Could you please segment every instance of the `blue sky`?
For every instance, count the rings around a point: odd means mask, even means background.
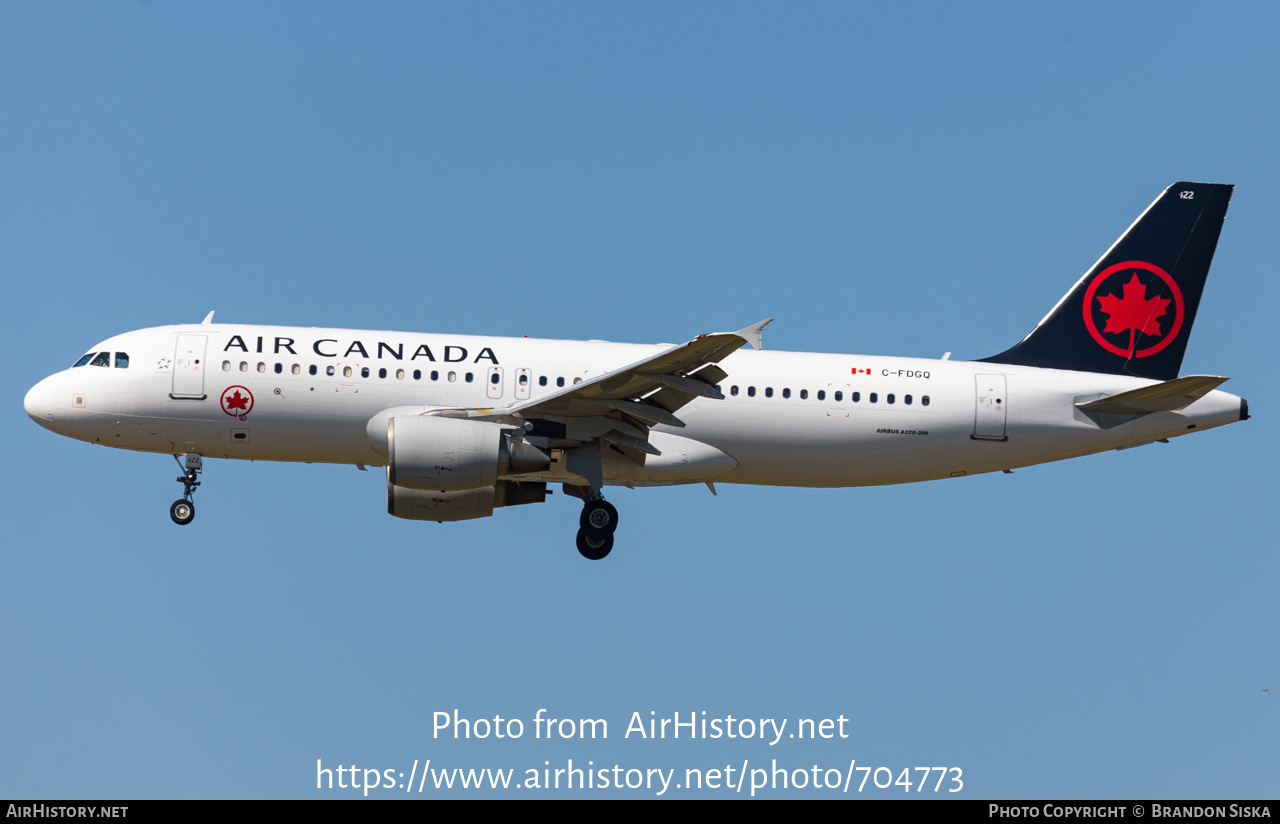
[[[440,767],[659,767],[788,766],[962,767],[966,797],[1276,797],[1279,681],[1274,510],[1275,225],[1279,12],[1270,4],[519,4],[9,3],[0,8],[0,245],[11,452],[2,485],[8,537],[0,554],[3,696],[0,797],[349,797],[315,787],[316,763],[408,771],[415,758]],[[757,488],[614,490],[623,523],[607,563],[585,563],[571,546],[579,508],[563,496],[479,521],[436,526],[387,517],[382,474],[347,467],[209,462],[192,527],[173,527],[165,510],[180,489],[171,457],[99,449],[40,430],[21,411],[24,391],[112,333],[216,315],[231,322],[660,342],[773,318],[767,348],[970,359],[998,352],[1019,339],[1162,189],[1178,179],[1236,183],[1234,198],[1182,373],[1232,375],[1226,390],[1248,397],[1255,420],[1161,445],[954,482],[842,491]],[[624,739],[632,712],[744,718],[848,718],[848,739],[785,742]],[[433,740],[434,711],[523,719],[521,740]],[[557,717],[607,719],[608,741],[532,740],[537,709]]]

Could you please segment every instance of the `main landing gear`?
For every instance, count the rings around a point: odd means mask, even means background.
[[[613,534],[617,527],[618,515],[616,508],[603,499],[598,492],[594,492],[595,497],[585,500],[576,541],[578,551],[588,560],[600,560],[607,556],[613,547],[614,539]]]
[[[195,512],[194,504],[192,499],[196,488],[201,484],[198,478],[202,471],[202,458],[199,454],[189,453],[185,457],[185,465],[174,455],[175,460],[183,470],[184,474],[175,480],[184,485],[183,497],[172,504],[170,508],[170,516],[174,523],[181,525],[187,525],[193,520]]]

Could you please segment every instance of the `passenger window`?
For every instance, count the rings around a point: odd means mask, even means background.
[[[331,365],[326,368],[326,374],[329,376],[335,376],[335,367]]]
[[[457,377],[457,372],[450,371],[447,376],[447,380],[450,382],[455,382]]]
[[[834,394],[834,400],[840,403],[843,399],[843,391],[836,391]]]
[[[230,361],[224,361],[222,365],[222,370],[225,372],[229,372],[232,365]]]
[[[387,378],[387,372],[386,368],[380,368],[378,374],[380,378]]]
[[[490,381],[492,385],[498,385],[501,379],[500,375],[496,373],[491,375]],[[521,376],[521,383],[525,382],[523,376]]]
[[[413,380],[420,380],[422,375],[421,370],[414,370],[413,375]]]
[[[274,366],[274,372],[277,374],[283,374],[283,365],[280,363],[276,363]]]
[[[851,393],[850,397],[852,402],[860,402],[861,397],[859,392],[855,392],[857,391]]]
[[[768,397],[772,397],[773,393],[773,391],[772,387],[766,387],[765,392],[765,396]]]
[[[405,375],[405,370],[399,368],[396,372],[396,379],[400,380],[404,379]]]
[[[748,397],[754,397],[756,394],[756,388],[753,386],[749,386],[747,391]]]
[[[343,377],[351,377],[353,372],[352,367],[343,367]]]
[[[465,374],[465,382],[469,383],[473,382],[473,373],[469,372]]]
[[[817,399],[821,401],[825,399],[825,390],[819,390],[817,393]]]
[[[869,393],[869,403],[876,403],[878,399],[878,393]]]
[[[291,368],[291,373],[294,375],[299,375],[301,372],[301,367],[297,364],[293,364]]]
[[[565,384],[565,379],[562,377],[558,377],[556,380],[557,387],[563,387]]]
[[[895,404],[895,395],[891,393],[886,396],[886,400],[888,404]]]
[[[244,372],[248,371],[249,366],[247,362],[241,362],[239,366],[239,371]]]
[[[921,402],[923,406],[929,406],[930,402],[930,397],[926,395],[927,396],[922,396]]]
[[[731,386],[730,394],[733,396],[737,396],[739,393],[739,387],[736,385]]]
[[[101,352],[96,355],[90,363],[90,365],[109,368],[110,364],[110,352]]]
[[[791,392],[789,388],[784,388],[782,391],[783,398],[790,398]]]
[[[545,387],[548,382],[547,376],[539,376],[539,385]]]
[[[911,395],[909,394],[904,396],[904,403],[907,405],[911,405],[913,400]]]
[[[575,377],[573,380],[573,384],[576,385],[582,382],[582,378],[580,377]]]
[[[95,353],[88,353],[74,363],[72,368],[81,367],[88,363],[93,357]]]
[[[265,373],[266,369],[266,364],[260,361],[257,365],[257,373]]]
[[[529,376],[526,374],[520,374],[518,380],[518,382],[521,387],[527,386],[529,381]],[[497,377],[495,374],[495,384],[497,381]]]
[[[309,366],[309,374],[313,376],[317,375],[317,370],[318,372],[317,366],[313,364]]]
[[[429,378],[433,381],[439,381],[439,371],[432,371]]]
[[[367,379],[370,375],[370,369],[367,367],[361,367],[361,377]]]

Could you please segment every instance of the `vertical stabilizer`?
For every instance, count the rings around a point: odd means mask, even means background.
[[[1230,184],[1178,182],[1163,192],[1023,340],[1004,352],[981,360],[986,362],[1138,376],[1164,381],[1177,377],[1234,186]]]

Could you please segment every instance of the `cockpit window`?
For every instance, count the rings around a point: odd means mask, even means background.
[[[129,357],[127,353],[117,352],[115,354],[115,368],[128,368],[129,364]]]
[[[74,363],[72,368],[81,367],[88,363],[91,358],[93,358],[96,353],[88,353]]]
[[[104,367],[110,367],[110,352],[101,352],[96,355],[90,363],[90,365]]]

